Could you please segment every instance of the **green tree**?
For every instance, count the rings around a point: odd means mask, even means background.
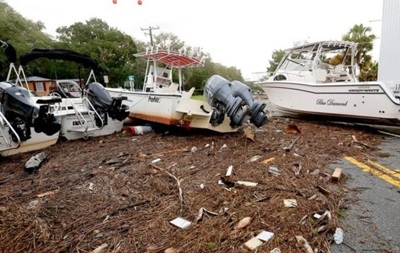
[[[278,65],[284,56],[285,55],[285,51],[283,50],[274,50],[272,54],[272,60],[269,60],[269,67],[267,68],[267,72],[269,73],[273,73],[276,69]]]
[[[34,48],[45,48],[51,45],[52,41],[49,35],[43,32],[43,30],[45,27],[42,22],[34,22],[30,20],[26,19],[6,3],[2,0],[0,0],[0,32],[1,36],[0,39],[8,43],[13,46],[16,50],[18,57],[26,52],[30,51]],[[0,75],[4,75],[7,73],[9,64],[3,52],[0,52]]]
[[[129,36],[114,28],[109,27],[107,23],[97,18],[93,18],[84,23],[80,22],[74,24],[68,27],[61,27],[56,30],[59,35],[57,36],[58,40],[57,46],[64,49],[70,49],[87,55],[97,60],[102,71],[102,74],[109,76],[111,86],[121,86],[131,73],[136,60],[133,55],[137,52],[137,47],[133,39]]]
[[[358,43],[357,47],[358,51],[355,57],[355,62],[358,66],[360,70],[360,73],[364,72],[368,72],[368,69],[371,63],[372,56],[368,54],[373,50],[373,41],[377,37],[373,34],[371,34],[372,29],[361,24],[353,26],[349,31],[349,32],[342,37],[343,40]],[[363,75],[359,76],[360,81],[365,81]]]

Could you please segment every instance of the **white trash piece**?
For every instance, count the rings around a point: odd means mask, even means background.
[[[343,242],[344,236],[344,232],[341,228],[337,227],[335,231],[334,238],[335,243],[337,244],[341,244]]]
[[[191,226],[191,222],[184,219],[180,217],[176,218],[174,220],[170,221],[170,223],[180,228],[185,229],[189,228]]]

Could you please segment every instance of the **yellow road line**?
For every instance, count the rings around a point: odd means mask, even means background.
[[[385,166],[382,165],[377,163],[370,160],[368,160],[368,163],[372,164],[372,165],[381,170],[387,174],[391,175],[393,177],[399,178],[400,180],[400,173],[398,172],[385,167]]]
[[[346,160],[350,162],[363,169],[364,172],[368,172],[373,174],[380,178],[397,187],[400,188],[400,182],[396,180],[390,176],[378,171],[379,170],[374,169],[367,165],[359,161],[352,157],[344,157]]]

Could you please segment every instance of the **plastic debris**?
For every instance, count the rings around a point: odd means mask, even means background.
[[[180,228],[185,229],[189,228],[191,226],[191,222],[184,219],[180,217],[176,218],[174,220],[170,221],[170,223]]]
[[[258,160],[263,157],[259,155],[255,155],[257,156],[254,156],[249,160],[246,162],[253,162]]]
[[[334,234],[334,240],[336,244],[341,244],[343,242],[344,236],[344,232],[341,228],[337,227]]]
[[[300,175],[300,172],[302,168],[301,164],[293,164],[292,170],[293,170],[296,176]]]
[[[252,238],[246,242],[244,244],[245,247],[251,250],[254,250],[261,245],[262,245],[263,242],[257,238],[255,237]]]
[[[125,131],[126,131],[126,133],[134,135],[142,135],[142,134],[151,132],[153,130],[151,126],[129,126],[131,127],[127,127]]]
[[[39,200],[34,200],[30,201],[28,205],[27,210],[35,210],[39,204],[40,203]]]
[[[316,219],[320,219],[321,217],[321,215],[317,213],[312,216]]]
[[[225,144],[223,144],[220,149],[220,151],[223,149],[227,148],[227,145]]]
[[[274,248],[274,249],[269,252],[271,253],[281,253],[281,250],[278,248]]]
[[[265,242],[267,242],[271,239],[273,238],[274,234],[274,233],[263,230],[261,233],[256,236],[256,238],[257,238]]]
[[[297,201],[294,199],[284,199],[284,206],[287,207],[297,207]]]
[[[270,166],[268,170],[268,172],[276,176],[279,176],[281,174],[280,170],[276,167],[272,166]]]
[[[233,166],[231,165],[230,165],[227,170],[226,175],[226,177],[230,177],[232,173]]]
[[[41,152],[36,155],[31,157],[25,164],[25,169],[28,173],[32,173],[39,168],[42,162],[46,159],[47,155],[45,152]]]
[[[196,148],[195,146],[191,148],[191,152],[193,153],[197,151],[197,146]]]
[[[153,160],[152,159],[151,163],[156,163],[160,161],[162,159],[158,158]]]

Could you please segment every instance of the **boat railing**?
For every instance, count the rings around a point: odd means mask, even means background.
[[[6,118],[2,112],[0,112],[0,138],[3,139],[4,142],[6,146],[6,148],[1,148],[0,151],[10,150],[11,149],[15,149],[19,148],[21,144],[21,140],[19,136],[15,130]],[[8,135],[6,129],[5,131],[5,126],[8,126],[12,133],[16,138],[17,141],[16,142],[12,142],[7,136]]]
[[[78,99],[64,98],[62,103],[55,106],[54,114],[60,114],[64,110],[71,110],[69,109],[72,105],[72,108],[78,121],[83,128],[83,130],[79,130],[79,132],[87,133],[87,132],[95,130],[101,130],[104,126],[104,121],[93,105],[86,96]],[[96,116],[100,121],[100,126],[89,128],[89,122],[91,126],[96,126],[95,118]],[[87,119],[82,112],[87,112],[88,114]],[[77,131],[76,129],[72,131]]]

